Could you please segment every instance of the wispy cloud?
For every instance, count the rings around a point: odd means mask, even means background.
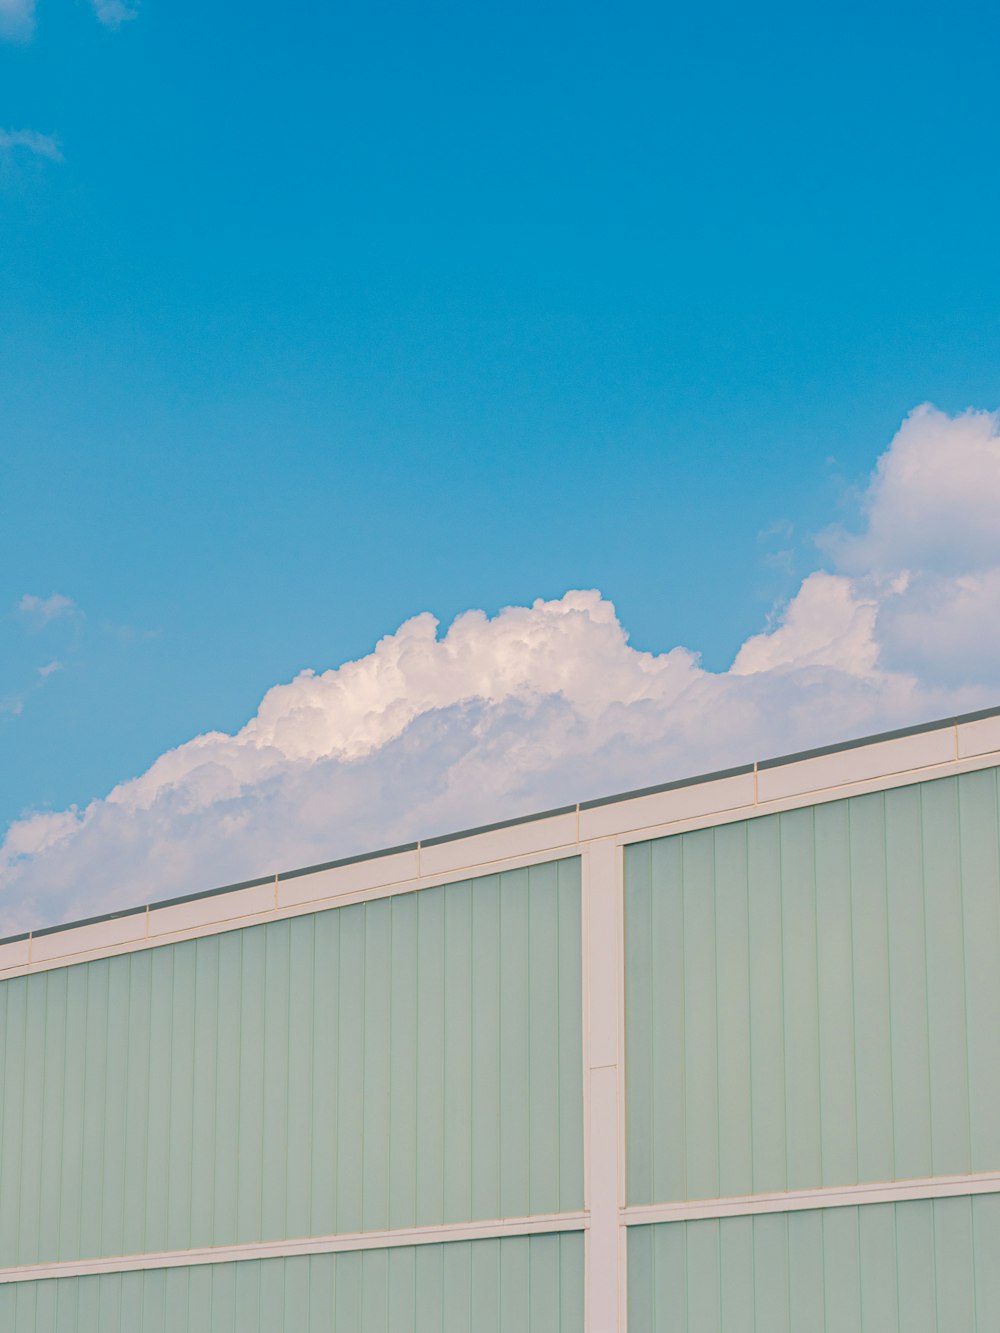
[[[116,29],[126,22],[136,17],[138,7],[124,3],[120,0],[93,0],[94,11],[100,22],[109,28]]]
[[[0,40],[29,41],[34,34],[36,23],[36,0],[0,0]],[[92,0],[92,6],[97,19],[107,28],[116,29],[137,16],[137,3],[127,3],[123,0]]]
[[[21,130],[0,130],[0,153],[10,153],[16,150],[23,150],[40,157],[56,162],[64,161],[62,151],[56,139],[51,136],[32,130],[23,129]],[[1,6],[5,0],[0,0]]]
[[[0,0],[0,39],[23,41],[29,39],[34,31],[35,11],[35,0]]]
[[[745,641],[729,670],[711,672],[684,646],[650,654],[633,648],[612,604],[594,590],[505,609],[491,619],[479,610],[461,614],[443,634],[431,614],[417,615],[361,659],[318,673],[309,670],[267,692],[254,716],[235,734],[208,732],[161,756],[148,771],[80,810],[35,814],[13,823],[0,850],[0,931],[99,911],[364,850],[962,711],[1000,702],[1000,422],[988,412],[952,417],[923,407],[904,422],[863,492],[856,533],[830,535],[828,566],[810,573],[762,632]]]
[[[4,618],[5,628],[10,629],[12,622],[20,621],[23,652],[20,666],[15,665],[16,652],[10,653],[11,665],[5,672],[8,677],[13,674],[15,681],[13,692],[0,695],[0,725],[22,716],[34,698],[49,687],[49,683],[56,675],[65,671],[76,652],[81,632],[86,629],[86,616],[71,598],[55,592],[47,597],[27,593],[21,597],[10,614]],[[40,642],[45,644],[50,654],[57,643],[60,655],[30,664],[23,659],[23,653],[28,653]],[[7,644],[0,640],[0,660],[6,661]]]
[[[82,614],[73,599],[60,593],[54,593],[47,597],[27,593],[22,596],[17,604],[17,610],[37,626],[45,625],[59,618],[78,617]]]

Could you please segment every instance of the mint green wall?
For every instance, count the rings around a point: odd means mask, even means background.
[[[631,1228],[628,1250],[629,1333],[995,1333],[1000,1326],[1000,1195],[926,1200]]]
[[[632,845],[626,851],[628,1198],[634,1204],[1000,1169],[1000,892],[996,768]]]
[[[574,858],[0,982],[0,1265],[552,1212],[582,1207],[581,924],[579,862]]]
[[[473,1333],[583,1333],[583,1238],[581,1232],[304,1257],[65,1279],[0,1286],[0,1327],[7,1333]]]

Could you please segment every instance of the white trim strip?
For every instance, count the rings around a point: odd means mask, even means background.
[[[251,1260],[358,1251],[496,1238],[586,1230],[589,1224],[588,1213],[574,1212],[510,1219],[440,1225],[252,1243],[33,1264],[0,1269],[0,1284],[157,1269],[211,1265]]]
[[[805,1190],[649,1205],[635,1205],[621,1209],[621,1220],[625,1226],[633,1226],[781,1212],[788,1212],[902,1201],[1000,1193],[1000,1171],[965,1175],[921,1178],[838,1187],[826,1187]]]
[[[620,874],[621,852],[611,839],[589,845],[583,858],[582,877],[584,896],[587,989],[585,999],[585,1081],[588,1115],[586,1143],[586,1200],[591,1216],[586,1241],[586,1268],[585,1333],[603,1333],[621,1327],[622,1278],[619,1210],[623,1199],[619,1156],[620,1122],[618,1094],[621,1053],[619,1013],[624,992],[618,962]]]
[[[449,843],[449,866],[428,874],[412,851],[314,872],[280,883],[277,910],[271,880],[260,886],[197,899],[192,903],[152,909],[108,922],[97,922],[0,946],[0,980],[295,916],[574,855],[607,837],[622,844],[740,820],[997,766],[1000,749],[985,749],[958,759],[929,756],[915,763],[911,736],[873,744],[870,758],[881,756],[875,772],[858,772],[854,763],[867,747],[846,747],[845,752],[797,761],[760,774],[784,773],[787,790],[769,795],[753,789],[753,775],[716,779],[577,811],[575,822],[568,816],[511,825],[495,832],[473,833]],[[722,799],[736,781],[746,784],[746,800]],[[815,782],[810,766],[822,762],[823,781]],[[938,744],[944,728],[920,734]],[[803,780],[791,784],[793,773]],[[842,759],[843,772],[834,771]],[[565,841],[575,833],[579,841]]]

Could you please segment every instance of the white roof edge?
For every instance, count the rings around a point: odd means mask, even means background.
[[[567,807],[302,870],[294,871],[0,940],[0,979],[308,912],[580,853],[591,842],[609,839],[624,843],[820,802],[1000,764],[1000,707],[706,775]]]

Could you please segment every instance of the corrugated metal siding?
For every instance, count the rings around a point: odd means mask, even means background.
[[[0,982],[0,1106],[0,1265],[572,1210],[583,1206],[580,861],[570,859]]]
[[[634,1204],[1000,1169],[1000,889],[996,768],[643,843],[626,848],[628,1198]]]
[[[473,1333],[583,1333],[583,1237],[579,1232],[371,1251],[65,1279],[0,1286],[0,1327],[7,1333]]]
[[[628,1255],[629,1333],[994,1333],[1000,1326],[1000,1196],[978,1196],[667,1224],[630,1229]]]

